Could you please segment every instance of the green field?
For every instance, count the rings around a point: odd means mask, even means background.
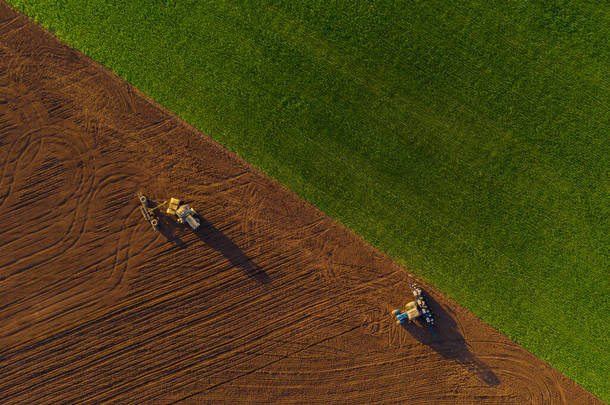
[[[12,0],[8,1],[187,120],[359,234],[605,401],[610,401],[610,299],[609,251],[610,61],[610,3],[589,1],[461,1],[419,0],[374,2],[297,0],[283,2],[139,0],[94,1]]]

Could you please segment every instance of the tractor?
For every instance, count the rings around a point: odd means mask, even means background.
[[[179,204],[182,202],[180,200],[175,198],[171,198],[168,205],[166,212],[171,215],[176,215],[178,223],[187,224],[192,230],[196,230],[200,225],[200,221],[199,216],[196,211],[192,208],[185,204]]]
[[[196,211],[192,208],[185,204],[181,204],[180,200],[172,197],[169,202],[165,201],[161,203],[157,203],[153,206],[153,201],[149,199],[142,193],[138,193],[137,196],[141,204],[140,209],[144,217],[151,225],[155,231],[159,231],[159,223],[155,213],[155,211],[166,205],[167,205],[166,213],[172,215],[176,215],[178,223],[185,224],[189,226],[193,230],[198,229],[201,223],[200,218]]]
[[[416,319],[421,318],[423,323],[428,327],[436,340],[438,339],[434,330],[435,322],[434,317],[427,304],[424,298],[422,289],[415,284],[409,282],[409,286],[416,301],[410,301],[405,305],[404,312],[397,309],[391,313],[397,318],[397,324],[402,325],[406,325],[415,321]]]

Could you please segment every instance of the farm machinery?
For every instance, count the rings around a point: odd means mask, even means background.
[[[169,202],[165,201],[161,203],[157,203],[153,206],[154,202],[141,193],[138,193],[137,196],[141,204],[140,209],[144,217],[151,225],[155,231],[159,231],[159,223],[156,215],[156,211],[167,205],[166,213],[177,217],[177,222],[183,224],[188,225],[193,231],[199,228],[201,222],[199,216],[195,210],[186,204],[182,204],[180,200],[172,197]]]
[[[178,223],[187,224],[192,230],[196,230],[200,226],[200,222],[199,217],[196,211],[192,208],[185,204],[181,204],[181,201],[175,198],[171,198],[167,210],[167,214],[176,215]]]
[[[415,300],[407,303],[403,311],[396,309],[392,313],[397,319],[397,324],[402,325],[410,324],[420,317],[422,323],[426,325],[431,332],[436,341],[437,337],[434,329],[435,323],[435,319],[424,298],[422,289],[418,286],[410,281],[409,282],[409,286],[413,295]]]
[[[147,197],[141,193],[138,193],[137,196],[141,204],[140,208],[141,212],[144,217],[151,225],[155,231],[159,230],[158,218],[156,217],[155,212],[158,207],[159,206],[151,207],[151,203]]]

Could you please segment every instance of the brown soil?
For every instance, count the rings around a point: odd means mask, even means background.
[[[319,404],[340,403],[480,404],[537,403],[569,404],[596,403],[598,399],[425,283],[432,298],[431,308],[437,314],[439,342],[435,344],[429,332],[417,326],[398,327],[389,311],[403,305],[408,297],[408,271],[305,202],[154,103],[108,71],[59,41],[22,16],[0,3],[0,323],[0,403],[212,403],[273,402]],[[201,230],[194,233],[163,217],[161,234],[154,232],[138,211],[137,190],[161,201],[175,195],[191,203],[205,219]]]

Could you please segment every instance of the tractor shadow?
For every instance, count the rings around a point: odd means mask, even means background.
[[[455,322],[456,314],[448,312],[428,294],[425,293],[425,299],[435,318],[435,324],[436,340],[426,325],[422,324],[419,320],[410,325],[402,325],[412,336],[441,355],[444,359],[454,361],[465,368],[482,382],[490,387],[494,387],[500,384],[500,380],[492,370],[492,369],[476,357],[470,350],[468,344],[460,332],[457,323]]]
[[[219,252],[227,258],[232,265],[241,269],[250,277],[255,279],[262,284],[266,284],[271,282],[271,280],[265,271],[251,260],[243,251],[240,247],[235,244],[230,238],[205,219],[200,217],[201,224],[199,228],[193,232],[197,237],[207,245]]]
[[[190,231],[204,243],[219,252],[228,259],[231,264],[240,269],[250,277],[263,284],[271,283],[271,279],[263,269],[252,261],[232,240],[206,220],[200,217],[200,226],[197,230],[193,231],[186,227],[177,223],[172,219],[165,215],[159,215],[160,233],[169,241],[176,245],[178,248],[185,249],[188,245],[180,238],[180,234]]]
[[[186,243],[180,238],[179,233],[181,227],[174,221],[165,215],[158,215],[159,227],[159,232],[170,242],[174,244],[181,249],[186,249]]]

